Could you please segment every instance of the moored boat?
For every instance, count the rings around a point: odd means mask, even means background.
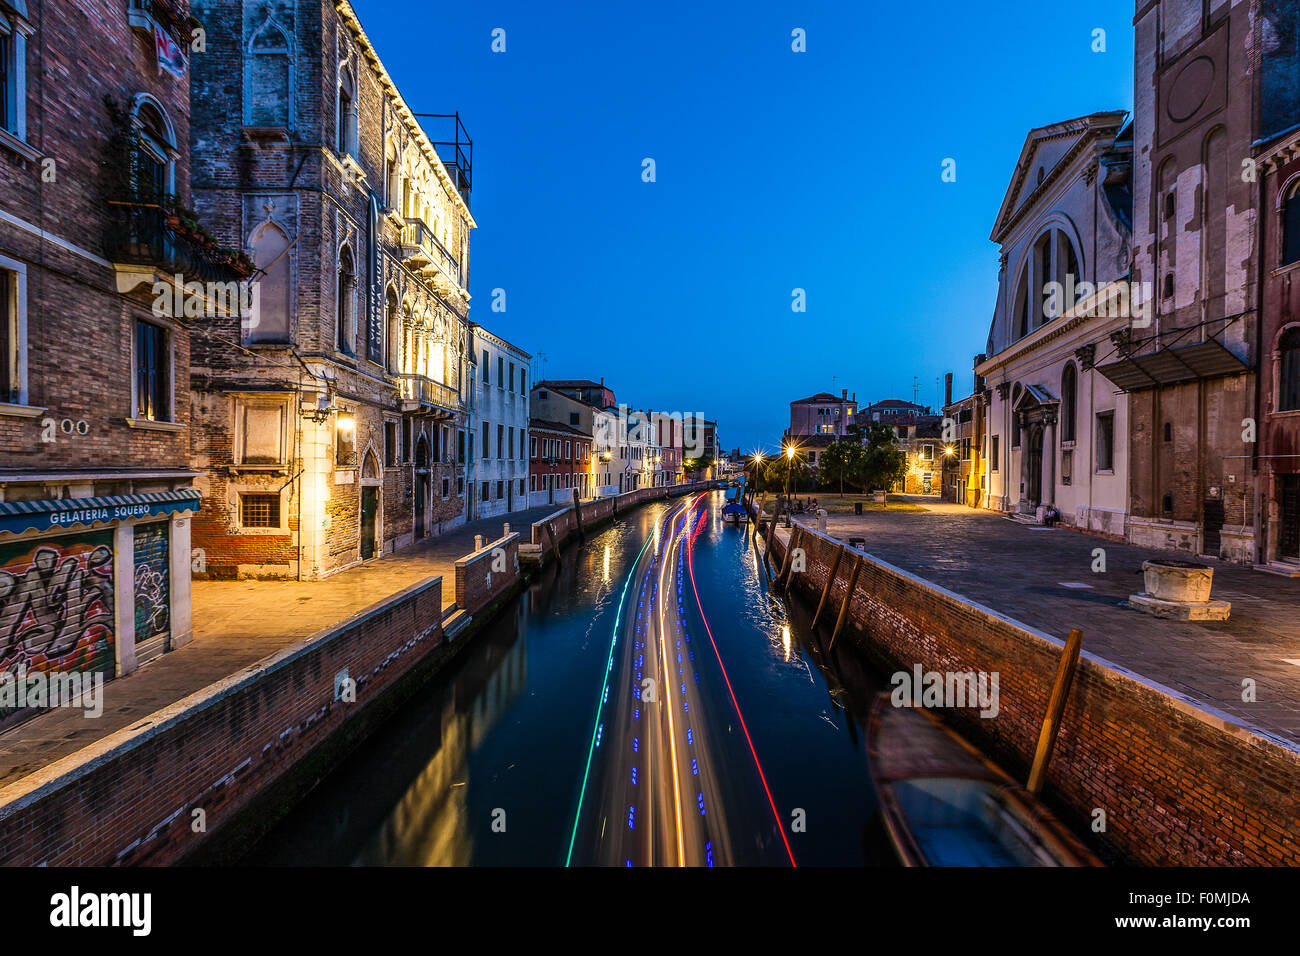
[[[722,516],[724,521],[740,523],[739,522],[748,520],[748,516],[745,508],[737,502],[732,502],[724,507],[722,511]]]
[[[901,861],[908,866],[1099,866],[1103,864],[1036,797],[925,709],[894,706],[886,692],[874,704],[866,733],[871,772],[887,830]]]

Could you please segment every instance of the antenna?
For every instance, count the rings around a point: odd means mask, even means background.
[[[919,377],[914,375],[913,380],[913,393],[914,395],[913,404],[919,405]]]

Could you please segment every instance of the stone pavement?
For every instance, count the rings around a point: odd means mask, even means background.
[[[318,582],[268,581],[193,581],[192,586],[194,641],[147,664],[134,673],[103,684],[103,715],[88,720],[81,708],[59,708],[48,711],[0,733],[0,788],[60,758],[68,755],[270,655],[355,614],[422,580],[441,574],[444,609],[455,602],[454,561],[472,551],[476,533],[491,541],[500,536],[505,523],[526,534],[528,525],[564,506],[549,505],[468,523],[415,546],[338,573]]]
[[[1082,630],[1084,650],[1273,735],[1300,743],[1300,581],[1208,559],[1215,571],[1212,598],[1232,601],[1231,619],[1221,622],[1183,622],[1158,619],[1123,606],[1129,594],[1143,591],[1142,561],[1155,557],[1185,557],[1127,545],[1067,529],[1026,525],[993,513],[911,496],[928,510],[911,513],[881,512],[827,516],[827,532],[838,539],[863,536],[867,553],[1040,630],[1064,639],[1072,627]],[[1256,702],[1242,702],[1243,679],[1256,681]],[[1104,549],[1106,572],[1093,573],[1094,550]],[[815,529],[815,518],[802,521]]]

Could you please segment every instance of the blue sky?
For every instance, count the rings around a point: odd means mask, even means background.
[[[997,249],[987,238],[1028,129],[1067,118],[1132,105],[1132,4],[1111,0],[1071,5],[1024,1],[902,5],[748,2],[691,9],[684,5],[616,3],[432,3],[353,0],[364,26],[414,112],[460,112],[474,142],[471,318],[534,354],[545,353],[547,377],[605,379],[621,402],[716,416],[725,447],[771,447],[788,422],[788,401],[822,390],[848,388],[863,403],[890,397],[912,398],[915,376],[923,404],[939,404],[937,377],[954,370],[959,396],[970,390],[972,356],[983,349],[996,293]],[[790,310],[794,288],[806,289],[807,312]],[[941,163],[956,159],[956,183],[941,182]],[[807,53],[791,51],[793,29],[806,31]],[[506,290],[506,312],[489,310],[495,288]],[[506,52],[491,52],[493,29],[505,29]],[[642,160],[655,159],[656,182],[642,182]],[[1106,53],[1091,51],[1096,28],[1106,30]]]

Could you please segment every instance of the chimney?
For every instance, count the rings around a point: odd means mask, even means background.
[[[944,406],[946,407],[952,404],[953,373],[949,372],[945,374]]]
[[[985,383],[983,376],[976,373],[974,376],[974,391],[978,393],[984,389]],[[981,353],[975,356],[975,365],[977,366],[987,360],[986,354]]]
[[[842,401],[847,401],[847,397],[848,393],[846,388],[842,390]]]
[[[856,404],[856,393],[853,393],[852,400],[853,403]]]

